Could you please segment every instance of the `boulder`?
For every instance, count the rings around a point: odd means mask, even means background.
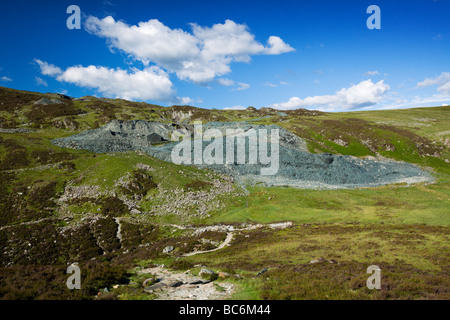
[[[172,246],[167,246],[163,249],[163,253],[166,254],[167,254],[174,250],[174,247]]]
[[[199,273],[199,276],[206,275],[214,275],[215,273],[215,272],[211,270],[206,268],[202,268]]]

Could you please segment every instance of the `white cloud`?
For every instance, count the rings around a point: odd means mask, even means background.
[[[225,107],[224,110],[245,110],[246,108],[242,106],[238,105],[231,107]]]
[[[230,91],[242,91],[247,89],[251,86],[249,84],[240,82],[236,82],[230,79],[226,78],[220,78],[216,80],[220,84],[224,86],[232,86],[236,85],[238,86],[234,88]]]
[[[435,94],[431,96],[421,97],[420,96],[397,99],[391,103],[386,101],[383,105],[372,108],[377,110],[396,109],[410,108],[423,107],[436,106],[444,104],[442,102],[450,103],[450,95]]]
[[[214,78],[231,72],[230,66],[232,62],[249,62],[251,55],[261,54],[276,55],[295,50],[278,37],[269,36],[266,46],[256,41],[254,35],[250,33],[247,26],[227,20],[222,24],[216,24],[211,27],[203,27],[196,24],[191,24],[192,34],[180,29],[172,29],[155,19],[139,23],[131,26],[121,21],[116,21],[111,16],[101,19],[91,16],[87,19],[85,27],[87,31],[97,36],[106,38],[110,45],[127,53],[146,64],[151,62],[156,64],[170,72],[174,72],[182,80],[190,80],[197,83],[211,82]]]
[[[6,76],[2,76],[0,79],[0,81],[5,82],[9,82],[14,81],[12,79]]]
[[[276,36],[270,36],[267,42],[268,42],[269,47],[264,49],[264,53],[267,54],[272,55],[276,55],[284,53],[293,51],[294,49],[287,44],[280,38]]]
[[[314,96],[301,99],[297,97],[292,97],[289,101],[272,105],[271,107],[284,110],[309,107],[327,111],[344,110],[351,110],[373,105],[382,100],[385,93],[391,88],[382,80],[374,84],[370,79],[361,82],[348,88],[343,88],[333,95]]]
[[[46,81],[39,77],[35,77],[35,80],[36,84],[40,85],[45,86],[47,87],[48,85]]]
[[[246,90],[251,87],[250,86],[250,85],[246,83],[238,82],[237,85],[238,83],[238,87],[235,89],[233,90],[240,91]]]
[[[428,78],[423,81],[417,83],[417,88],[421,88],[431,86],[439,86],[437,89],[440,93],[450,95],[450,72],[442,72],[440,75],[434,78]]]
[[[143,70],[134,69],[130,72],[119,68],[115,69],[103,67],[91,66],[85,67],[79,66],[69,67],[56,78],[57,80],[75,84],[82,87],[95,88],[101,93],[109,97],[120,98],[130,100],[147,100],[170,101],[174,100],[174,91],[170,80],[166,72],[156,66],[148,67]]]
[[[60,75],[62,72],[62,70],[58,67],[56,66],[40,60],[38,59],[34,59],[34,62],[38,64],[43,75],[56,76]]]
[[[379,71],[375,71],[377,70],[373,71],[368,71],[363,74],[367,77],[373,76],[380,75]]]
[[[445,83],[439,87],[438,88],[437,90],[440,92],[444,94],[450,95],[450,81],[449,81]]]
[[[268,81],[264,84],[264,86],[269,87],[273,87],[274,88],[279,86]]]
[[[221,78],[217,80],[219,84],[223,85],[224,86],[230,86],[234,85],[234,81],[230,79],[226,78]]]
[[[194,102],[195,101],[188,97],[180,97],[182,98],[177,98],[176,101],[177,103],[182,105],[186,105],[190,104]]]

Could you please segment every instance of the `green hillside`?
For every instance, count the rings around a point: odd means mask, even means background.
[[[27,92],[0,87],[0,289],[0,299],[94,299],[99,290],[108,289],[104,297],[111,299],[154,299],[158,294],[145,291],[142,283],[149,278],[137,271],[163,263],[173,270],[189,270],[197,275],[202,266],[232,275],[219,280],[233,285],[235,289],[230,297],[237,299],[450,299],[449,203],[450,197],[450,106],[442,107],[339,113],[327,113],[304,110],[280,111],[266,108],[239,110],[211,110],[185,106],[164,107],[145,103],[90,97],[75,99],[61,95]],[[196,121],[246,121],[262,124],[276,124],[305,139],[310,152],[387,158],[412,163],[433,174],[436,183],[411,185],[399,184],[374,188],[329,190],[308,190],[258,185],[240,187],[229,177],[209,170],[163,162],[141,152],[97,154],[88,151],[58,148],[50,140],[101,127],[114,119],[159,121],[166,123],[192,123]],[[77,261],[82,269],[83,290],[70,291],[65,287],[67,265]],[[365,287],[368,265],[378,265],[382,270],[383,289],[372,291]],[[230,245],[215,251],[188,256],[191,252],[214,250],[224,241],[228,231],[219,228],[214,231],[197,232],[201,226],[236,226]],[[288,221],[294,225],[283,229],[271,228],[266,224]],[[254,276],[265,267],[269,270],[262,276]],[[168,246],[174,249],[168,254],[162,251]]]

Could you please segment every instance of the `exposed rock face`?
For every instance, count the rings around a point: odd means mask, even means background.
[[[44,97],[35,102],[34,104],[48,105],[55,104],[62,104],[63,102],[57,99],[49,99]]]
[[[195,164],[199,167],[209,168],[233,177],[243,182],[260,183],[277,186],[285,185],[301,188],[325,189],[369,187],[401,182],[414,183],[433,180],[430,174],[411,164],[383,159],[368,158],[362,159],[356,157],[327,154],[312,154],[307,151],[305,141],[287,130],[274,125],[269,126],[252,124],[245,122],[213,122],[203,125],[203,130],[216,129],[224,135],[228,129],[242,129],[243,133],[235,134],[245,136],[247,131],[251,129],[265,129],[270,135],[273,129],[279,130],[279,164],[277,174],[265,176],[261,175],[261,169],[270,165],[263,165],[260,161],[256,164],[249,164],[249,150],[256,150],[261,145],[255,137],[246,139],[244,151],[246,163],[241,165],[236,161],[229,164]],[[113,120],[102,128],[91,130],[72,136],[53,140],[54,144],[63,147],[82,149],[98,152],[119,152],[135,150],[141,150],[158,159],[171,162],[173,149],[179,142],[173,142],[157,147],[153,146],[152,138],[170,141],[170,134],[175,130],[182,129],[188,132],[193,132],[193,125],[164,124],[157,122],[150,122],[138,120],[128,121]],[[202,155],[211,141],[202,141],[201,148]],[[195,149],[195,143],[191,143],[191,159],[194,159]],[[218,138],[223,140],[223,154],[226,154],[226,140],[223,136]],[[235,160],[238,152],[236,143],[234,149]]]

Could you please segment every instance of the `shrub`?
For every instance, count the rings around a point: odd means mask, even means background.
[[[117,217],[122,216],[129,213],[129,211],[128,207],[124,204],[122,200],[121,200],[116,197],[107,197],[101,200],[101,212],[104,216],[113,217]]]
[[[209,182],[208,182],[201,180],[196,180],[192,182],[185,185],[185,188],[189,190],[190,189],[196,191],[210,188],[213,185]]]
[[[131,181],[126,185],[121,188],[122,192],[127,195],[134,198],[136,197],[134,196],[145,197],[149,190],[157,188],[157,184],[153,180],[152,176],[148,175],[146,171],[142,169],[137,170],[133,171]]]
[[[190,262],[185,260],[174,260],[169,264],[169,268],[173,269],[174,270],[187,270],[193,268],[194,265]]]

